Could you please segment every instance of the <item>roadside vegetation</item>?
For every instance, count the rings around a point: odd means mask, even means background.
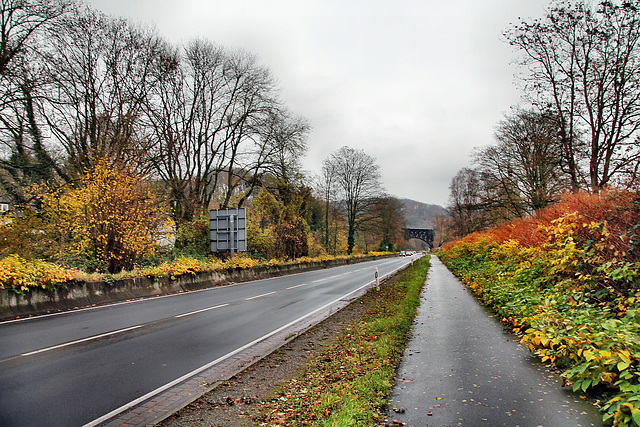
[[[170,277],[174,279],[180,275],[228,269],[247,268],[391,254],[386,251],[363,251],[357,245],[348,250],[346,232],[338,227],[333,232],[333,251],[319,244],[306,221],[290,212],[293,202],[287,206],[264,188],[250,204],[247,232],[250,253],[236,253],[234,257],[210,255],[208,215],[187,222],[174,220],[169,213],[166,202],[158,192],[132,168],[102,160],[92,168],[74,185],[32,185],[28,190],[35,203],[21,205],[19,214],[0,217],[0,289],[11,289],[19,293],[25,293],[36,287],[48,290],[76,281],[114,280],[135,277]],[[295,224],[286,220],[288,214]]]
[[[521,98],[495,127],[494,143],[475,149],[470,166],[459,170],[450,183],[449,219],[443,223],[449,237],[458,241],[442,246],[441,259],[518,334],[541,359],[561,371],[567,385],[599,400],[605,422],[616,425],[640,425],[640,201],[638,173],[640,163],[638,86],[640,37],[640,3],[636,0],[623,2],[574,0],[568,1],[552,0],[541,17],[520,18],[506,28],[502,36],[514,50]]]
[[[625,191],[611,191],[598,195],[583,193],[567,195],[558,203],[540,211],[536,215],[481,232],[476,232],[443,247],[440,256],[444,263],[509,326],[522,337],[522,341],[545,362],[561,372],[566,385],[599,401],[605,422],[618,426],[640,426],[640,278],[640,193]]]
[[[278,385],[271,398],[259,404],[252,418],[259,425],[316,426],[372,426],[383,418],[384,410],[393,386],[393,379],[419,303],[419,295],[429,267],[429,257],[423,257],[401,273],[398,279],[387,285],[383,285],[373,304],[367,310],[361,318],[349,325],[331,342],[318,352],[294,378]]]
[[[286,206],[264,188],[250,204],[247,232],[250,252],[237,254],[232,258],[209,253],[209,226],[207,217],[185,222],[176,221],[169,215],[166,203],[152,185],[131,168],[103,160],[88,171],[76,185],[32,185],[29,192],[37,203],[22,205],[19,215],[0,216],[0,288],[8,288],[24,294],[34,287],[49,289],[74,281],[111,280],[132,277],[155,277],[168,276],[175,279],[178,275],[235,268],[246,268],[389,254],[385,251],[363,251],[357,245],[349,249],[345,231],[338,228],[334,232],[334,248],[330,250],[317,242],[306,221],[290,212],[291,205]],[[294,225],[285,218],[294,218]],[[377,236],[372,229],[369,236]]]
[[[405,244],[401,202],[384,192],[376,160],[362,150],[344,147],[327,157],[321,177],[304,173],[301,167],[311,126],[306,119],[289,110],[280,97],[276,76],[252,54],[200,38],[174,45],[152,28],[107,15],[78,0],[13,0],[1,2],[0,102],[0,286],[24,292],[35,286],[49,289],[72,280],[185,274],[205,270],[364,255],[373,251],[393,251]],[[210,209],[247,208],[247,253],[241,257],[209,253],[209,213]]]

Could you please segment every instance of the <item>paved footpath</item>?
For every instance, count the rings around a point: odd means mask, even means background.
[[[390,403],[388,422],[396,420],[413,427],[432,426],[492,426],[548,427],[603,426],[598,409],[561,386],[557,378],[539,365],[529,351],[518,343],[518,338],[503,331],[500,324],[472,295],[436,257],[432,255],[430,269],[415,322],[412,336],[406,348]],[[404,413],[396,413],[392,408],[404,409]]]

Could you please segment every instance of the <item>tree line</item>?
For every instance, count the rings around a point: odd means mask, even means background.
[[[401,214],[398,202],[384,193],[376,160],[360,150],[344,147],[325,160],[321,178],[314,180],[303,174],[300,163],[305,152],[311,124],[289,110],[281,99],[275,77],[254,55],[242,50],[231,50],[203,38],[174,45],[150,28],[104,14],[74,0],[0,0],[0,188],[5,199],[21,213],[3,227],[3,253],[19,251],[26,238],[37,249],[30,254],[73,265],[97,259],[88,269],[118,271],[150,256],[150,239],[137,238],[143,244],[126,243],[121,230],[140,236],[132,227],[137,224],[147,236],[167,227],[175,229],[175,249],[187,254],[204,255],[208,252],[208,209],[247,206],[253,211],[248,231],[254,254],[265,257],[291,257],[393,247],[403,240],[399,232]],[[107,193],[119,195],[116,199],[106,197]]]
[[[461,169],[451,181],[449,205],[454,233],[459,236],[503,222],[533,214],[539,209],[557,201],[564,192],[587,191],[597,193],[609,187],[637,187],[640,162],[640,45],[640,2],[634,0],[621,2],[580,0],[576,1],[552,1],[542,19],[522,19],[504,32],[504,38],[515,51],[519,73],[517,77],[523,92],[522,103],[513,107],[496,126],[494,144],[477,149],[473,155],[473,166]]]
[[[308,130],[308,123],[290,113],[279,98],[275,80],[267,68],[259,64],[255,56],[242,51],[233,51],[201,39],[195,39],[174,47],[152,30],[121,19],[112,18],[85,6],[63,1],[35,1],[3,0],[3,49],[15,51],[0,52],[7,62],[1,75],[3,94],[1,114],[4,150],[2,182],[4,189],[15,202],[25,202],[24,190],[29,184],[56,177],[67,183],[74,182],[101,159],[136,165],[136,169],[161,181],[168,187],[175,218],[191,219],[211,202],[213,188],[223,179],[227,185],[220,205],[227,208],[235,186],[240,179],[252,186],[258,185],[260,176],[273,169],[274,154],[298,156],[303,149],[302,139]]]

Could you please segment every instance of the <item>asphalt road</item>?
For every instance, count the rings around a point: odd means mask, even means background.
[[[596,408],[561,386],[557,377],[538,364],[532,354],[519,343],[517,337],[503,331],[499,322],[489,313],[436,257],[432,256],[428,278],[421,296],[421,304],[414,325],[412,337],[405,350],[392,396],[388,416],[388,420],[397,420],[413,427],[434,426],[488,426],[553,427],[602,426],[602,420]]]
[[[406,265],[411,258],[391,258],[335,268],[169,296],[161,297],[9,322],[0,323],[0,425],[5,427],[16,426],[80,426],[90,423],[115,409],[198,369],[333,301],[337,300],[372,281],[376,266],[381,277]]]

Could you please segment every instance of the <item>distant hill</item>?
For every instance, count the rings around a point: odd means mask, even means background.
[[[434,219],[439,216],[444,215],[448,216],[449,215],[446,209],[438,205],[427,204],[408,199],[399,199],[402,204],[407,228],[434,228]]]

